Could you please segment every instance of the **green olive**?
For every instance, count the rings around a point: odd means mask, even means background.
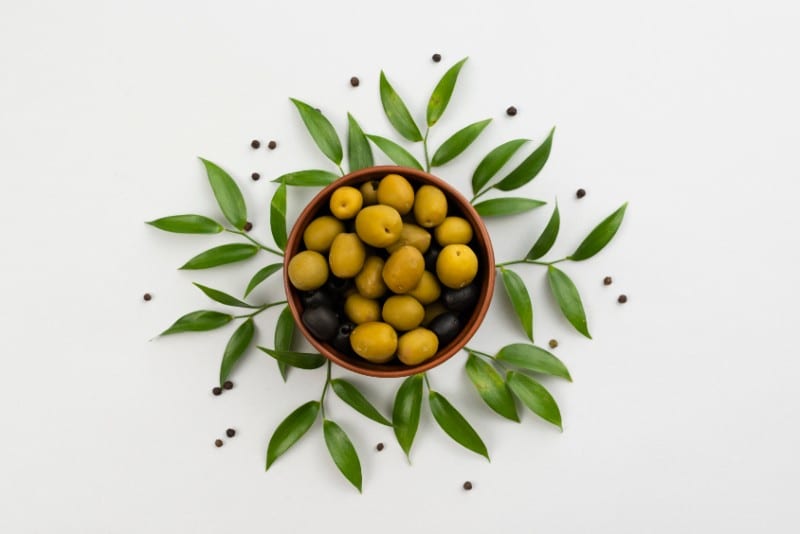
[[[362,269],[355,278],[355,285],[361,296],[372,299],[381,297],[386,293],[387,289],[382,277],[382,273],[384,265],[384,260],[377,256],[369,256],[366,260]]]
[[[415,298],[405,295],[396,295],[388,298],[385,302],[383,306],[381,315],[384,321],[400,331],[405,331],[410,330],[420,325],[423,319],[425,311],[422,305]]]
[[[371,362],[376,363],[385,363],[392,359],[397,348],[398,339],[396,331],[388,324],[381,322],[368,322],[359,325],[353,330],[350,336],[350,342],[353,349],[358,355]]]
[[[473,234],[473,230],[471,225],[466,219],[459,217],[452,216],[445,218],[443,222],[435,228],[435,236],[438,243],[443,246],[454,244],[467,244],[472,240]]]
[[[424,259],[421,252],[414,247],[406,245],[401,247],[390,255],[386,261],[382,273],[383,279],[389,289],[395,293],[400,294],[410,291],[417,286],[424,272]]]
[[[360,190],[363,200],[363,205],[366,206],[373,205],[378,203],[377,192],[378,187],[379,183],[377,180],[372,180],[361,184]]]
[[[396,174],[389,174],[380,181],[377,193],[378,202],[383,205],[391,206],[397,210],[400,216],[410,212],[414,203],[414,189],[406,178]]]
[[[408,292],[407,294],[419,301],[422,305],[427,305],[437,300],[441,294],[441,290],[439,282],[434,274],[428,271],[424,271],[420,280],[415,288]]]
[[[350,320],[357,324],[376,321],[380,320],[380,304],[375,300],[366,298],[356,293],[348,296],[345,302],[344,309],[345,313]]]
[[[363,203],[362,193],[356,188],[348,186],[342,186],[334,191],[330,198],[329,207],[334,216],[339,219],[349,219],[354,217],[361,210]]]
[[[326,281],[328,277],[328,264],[323,255],[315,251],[306,250],[295,255],[290,261],[288,267],[288,275],[291,282],[294,287],[302,291],[308,291],[316,289],[322,286]]]
[[[366,251],[364,245],[355,233],[341,233],[334,238],[329,255],[329,262],[331,270],[336,277],[343,278],[350,278],[356,276],[362,268],[366,257]]]
[[[437,258],[436,266],[436,270],[439,281],[444,285],[453,289],[459,289],[469,284],[476,276],[478,269],[478,260],[476,255],[467,245],[459,244],[452,244],[444,247]]]
[[[417,365],[433,357],[436,353],[438,349],[438,339],[435,333],[426,328],[420,327],[403,334],[398,340],[397,355],[401,362],[407,365]]]
[[[306,228],[303,234],[303,240],[307,249],[319,252],[327,252],[330,248],[333,239],[339,234],[344,232],[345,228],[343,223],[337,219],[331,216],[322,216],[313,220]]]
[[[398,241],[386,248],[388,252],[392,253],[402,246],[409,245],[414,247],[424,254],[430,246],[431,240],[431,234],[423,228],[414,224],[403,222],[402,229]]]
[[[389,246],[396,242],[399,238],[401,233],[403,224],[400,215],[397,210],[389,206],[381,205],[374,205],[363,208],[356,217],[355,222],[355,230],[361,240],[369,245],[379,248],[384,248]]]
[[[432,228],[437,226],[444,221],[448,210],[447,200],[443,192],[437,187],[430,185],[423,185],[417,192],[413,210],[416,221],[421,226],[427,228]]]

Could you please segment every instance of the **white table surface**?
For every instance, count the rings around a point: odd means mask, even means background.
[[[464,2],[458,5],[410,0],[403,2],[109,2],[4,2],[0,8],[0,196],[1,248],[0,533],[264,532],[558,532],[563,533],[798,532],[798,448],[798,239],[799,9],[793,2]],[[341,130],[350,110],[370,133],[393,134],[380,109],[376,79],[382,67],[420,119],[428,94],[447,66],[469,54],[450,108],[430,136],[434,146],[466,123],[491,116],[495,121],[471,150],[439,173],[466,190],[472,169],[486,150],[518,135],[540,140],[553,124],[558,126],[550,163],[522,193],[560,204],[563,230],[553,254],[568,253],[594,224],[626,200],[631,203],[619,236],[600,256],[565,268],[581,289],[595,340],[582,339],[559,316],[538,266],[519,267],[533,294],[539,343],[555,337],[575,383],[547,381],[565,416],[563,434],[526,413],[520,426],[492,416],[467,383],[461,355],[430,374],[432,383],[468,415],[490,448],[491,464],[453,443],[425,416],[408,466],[389,429],[365,420],[340,403],[330,402],[329,413],[347,429],[361,453],[365,492],[360,496],[335,472],[317,427],[267,473],[262,469],[267,439],[280,420],[301,403],[318,396],[324,373],[295,371],[285,386],[267,356],[252,353],[234,373],[235,388],[218,399],[210,395],[229,330],[148,341],[181,314],[210,305],[191,280],[240,294],[249,275],[270,258],[208,271],[176,271],[188,257],[228,238],[161,234],[142,221],[183,211],[219,215],[196,155],[216,161],[237,176],[250,206],[254,234],[267,241],[269,179],[289,170],[325,166],[287,98],[292,95],[320,106]],[[522,256],[546,222],[550,206],[533,213],[490,223],[499,260]],[[472,345],[488,351],[522,338],[498,292],[492,311]],[[354,378],[387,411],[397,383]],[[293,218],[312,192],[292,190],[288,209]],[[274,312],[259,321],[259,341],[269,346]],[[278,279],[255,291],[255,300],[281,296]],[[279,141],[275,152],[249,149],[251,138]],[[229,426],[239,433],[218,450],[212,444]],[[503,114],[509,104],[520,110],[514,119]],[[631,300],[622,307],[615,300],[623,291]],[[579,202],[573,194],[581,186],[589,193]],[[347,82],[354,74],[362,79],[356,90]]]

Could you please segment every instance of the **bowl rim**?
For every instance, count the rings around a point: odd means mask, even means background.
[[[494,254],[490,236],[481,217],[463,194],[453,186],[436,176],[418,169],[391,165],[380,165],[365,168],[344,175],[323,188],[307,204],[298,216],[287,239],[283,263],[283,282],[288,304],[296,326],[313,347],[328,360],[344,368],[363,375],[382,378],[401,378],[425,372],[442,364],[463,349],[481,325],[488,311],[493,295],[496,275]],[[415,366],[380,369],[361,366],[340,357],[334,349],[314,338],[302,322],[300,315],[300,293],[292,287],[288,277],[288,263],[302,244],[301,222],[303,227],[307,226],[314,214],[321,208],[322,198],[328,198],[336,188],[347,185],[359,184],[376,174],[398,174],[405,177],[435,185],[443,190],[448,197],[455,199],[460,210],[469,221],[483,249],[483,256],[487,264],[486,280],[481,292],[476,308],[465,328],[444,350],[440,350],[434,357]]]

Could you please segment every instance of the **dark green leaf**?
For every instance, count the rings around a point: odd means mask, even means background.
[[[449,69],[440,80],[434,90],[429,100],[426,113],[427,123],[429,127],[434,125],[440,118],[444,112],[450,100],[459,74],[461,69],[468,58],[464,58]]]
[[[348,151],[349,169],[351,173],[364,168],[372,167],[374,164],[373,156],[370,144],[360,126],[352,115],[348,112]]]
[[[244,295],[246,297],[260,284],[276,272],[282,268],[283,264],[281,263],[275,263],[266,266],[258,271],[251,279]]]
[[[605,247],[609,243],[616,233],[624,217],[627,206],[627,202],[596,226],[577,248],[569,258],[574,261],[581,261],[592,257]]]
[[[293,172],[283,175],[273,180],[274,183],[280,183],[284,182],[289,186],[297,186],[316,187],[328,185],[340,177],[336,174],[328,171],[313,169]]]
[[[230,315],[215,311],[201,310],[184,315],[160,335],[166,335],[184,332],[202,331],[206,331],[218,328],[230,322],[234,318]]]
[[[282,182],[273,195],[270,206],[270,227],[273,238],[280,250],[284,250],[287,242],[286,215],[286,183]]]
[[[287,304],[280,314],[276,323],[274,338],[274,346],[277,351],[291,351],[293,344],[296,327],[291,309]],[[279,359],[277,363],[280,373],[284,381],[286,381],[288,372],[288,367],[287,363]]]
[[[495,148],[488,153],[479,164],[473,174],[472,179],[472,186],[473,194],[478,194],[491,179],[508,161],[519,149],[521,146],[529,141],[528,139],[516,139],[507,142]]]
[[[458,131],[445,141],[435,152],[431,160],[431,166],[440,166],[450,161],[459,155],[471,144],[472,144],[490,122],[493,119],[487,119],[469,125]]]
[[[514,272],[501,267],[501,274],[505,290],[511,301],[514,310],[528,338],[533,342],[533,312],[531,300],[527,289],[522,279]]]
[[[222,232],[223,228],[219,223],[205,216],[189,214],[184,214],[160,218],[146,223],[161,230],[175,233],[196,234],[212,234]]]
[[[566,274],[550,264],[548,267],[548,280],[550,288],[563,314],[574,327],[583,335],[591,339],[588,329],[586,317],[579,293],[575,285]]]
[[[523,374],[511,371],[507,375],[507,383],[512,392],[533,412],[545,420],[563,429],[560,411],[555,401],[548,391],[540,384],[531,378]]]
[[[312,106],[293,98],[291,98],[299,113],[311,136],[324,155],[338,166],[342,161],[343,155],[341,143],[334,128],[327,118],[319,111]]]
[[[392,422],[397,440],[408,458],[410,451],[418,428],[421,408],[423,382],[422,375],[411,375],[403,382],[398,390],[394,401]]]
[[[210,268],[241,261],[248,259],[255,255],[258,251],[258,247],[251,244],[239,243],[233,243],[212,248],[197,255],[185,263],[180,269],[189,270],[194,270]]]
[[[505,384],[503,379],[493,367],[470,352],[466,364],[466,372],[481,397],[491,409],[502,416],[516,422],[520,422],[514,400]]]
[[[245,202],[239,187],[228,173],[214,163],[204,159],[200,158],[205,167],[210,184],[219,206],[226,219],[236,228],[240,230],[244,227],[247,221],[247,211]]]
[[[304,353],[291,351],[277,350],[259,346],[258,348],[277,360],[290,366],[302,369],[315,369],[323,366],[326,360],[323,356],[317,353]]]
[[[505,198],[501,198],[486,200],[474,205],[475,210],[483,217],[514,215],[530,211],[546,204],[546,202],[538,200],[518,197],[509,197]]]
[[[347,381],[342,379],[335,379],[331,381],[331,385],[335,393],[346,403],[363,415],[381,424],[392,427],[392,423],[383,416],[354,385]]]
[[[530,344],[517,343],[508,345],[500,349],[496,356],[497,360],[505,362],[521,368],[566,379],[571,382],[571,377],[565,365],[555,356],[549,352],[543,349]]]
[[[543,143],[538,147],[521,163],[510,173],[497,183],[494,187],[500,190],[507,191],[516,189],[526,184],[535,178],[547,162],[550,152],[555,128],[553,128]]]
[[[221,291],[194,282],[193,284],[197,287],[211,299],[224,305],[247,308],[259,308],[259,306],[251,305]]]
[[[334,422],[327,419],[323,421],[323,430],[325,442],[328,449],[334,462],[346,479],[352,484],[361,492],[362,490],[362,475],[360,462],[356,451],[352,443],[345,432]]]
[[[283,420],[277,428],[270,439],[268,446],[266,462],[266,469],[269,469],[276,459],[284,453],[305,434],[312,425],[316,419],[319,411],[320,405],[319,401],[309,401],[298,408]]]
[[[434,418],[439,425],[452,439],[466,448],[489,459],[488,452],[485,445],[479,435],[456,408],[444,397],[440,394],[434,391],[430,391],[429,398],[429,405]]]
[[[526,259],[533,260],[537,260],[546,254],[552,247],[557,237],[560,226],[560,217],[557,203],[549,221],[542,233],[526,256]]]
[[[401,98],[396,92],[387,79],[383,71],[380,72],[380,97],[386,115],[392,125],[402,136],[410,141],[417,142],[422,141],[422,136],[419,129]]]
[[[252,316],[242,323],[234,332],[226,346],[220,368],[220,384],[226,381],[231,371],[249,346],[253,338],[255,330],[254,322]]]
[[[392,161],[398,165],[423,170],[422,165],[403,147],[386,138],[375,135],[368,135],[366,136],[381,149]]]

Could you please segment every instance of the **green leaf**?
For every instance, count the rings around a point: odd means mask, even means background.
[[[363,415],[381,424],[392,427],[392,423],[385,418],[366,398],[354,385],[347,381],[342,379],[333,379],[331,383],[332,388],[339,398]]]
[[[306,127],[314,141],[326,157],[338,166],[342,161],[343,155],[341,143],[334,128],[328,119],[319,111],[312,106],[293,98],[290,99],[296,107]]]
[[[505,290],[510,299],[514,310],[528,338],[533,342],[533,312],[531,300],[527,289],[522,279],[515,272],[501,267],[501,274]]]
[[[207,217],[201,215],[185,214],[160,218],[146,223],[161,230],[175,233],[196,234],[213,234],[222,232],[223,228],[219,223]]]
[[[462,153],[469,145],[473,143],[491,121],[493,119],[485,119],[485,120],[473,123],[458,131],[445,141],[435,152],[431,160],[431,166],[440,166],[450,161]]]
[[[372,167],[374,163],[371,147],[363,131],[358,123],[352,115],[348,112],[348,153],[349,169],[351,173],[364,168]]]
[[[244,297],[246,297],[260,284],[273,274],[281,269],[283,265],[282,263],[274,263],[264,267],[254,274],[247,286]]]
[[[270,227],[273,239],[280,250],[284,250],[287,242],[286,215],[286,183],[282,182],[273,195],[270,206]]]
[[[249,346],[253,338],[255,330],[254,322],[252,316],[242,323],[233,333],[226,346],[220,368],[220,384],[226,381],[231,371]]]
[[[360,462],[356,451],[352,443],[346,433],[335,422],[325,419],[323,422],[323,432],[326,445],[334,462],[346,479],[352,484],[361,492],[362,490],[362,475]]]
[[[283,420],[276,429],[269,441],[267,452],[266,466],[267,471],[275,460],[283,454],[303,436],[309,429],[316,419],[319,411],[320,405],[319,401],[309,401],[298,408]]]
[[[241,261],[248,259],[255,255],[259,250],[255,245],[242,243],[233,243],[215,247],[199,254],[187,261],[180,269],[187,270],[194,270],[210,268]]]
[[[462,415],[445,397],[434,391],[430,391],[429,398],[429,405],[434,418],[439,425],[452,439],[466,448],[484,457],[489,460],[488,452],[485,445],[479,435]]]
[[[326,186],[340,177],[336,174],[325,170],[319,170],[313,169],[311,170],[303,170],[285,174],[273,180],[274,183],[280,183],[284,182],[289,186],[296,186],[313,187]]]
[[[422,136],[418,127],[411,116],[406,106],[387,79],[383,71],[380,72],[380,97],[386,115],[392,125],[402,136],[410,141],[417,142],[422,141]]]
[[[586,337],[591,339],[588,329],[586,316],[584,310],[578,290],[571,280],[566,274],[550,264],[548,267],[548,280],[550,288],[563,314],[574,327],[577,330]]]
[[[368,135],[366,136],[381,149],[392,161],[398,165],[423,170],[422,165],[403,147],[386,138],[375,135]]]
[[[563,378],[569,381],[573,381],[566,367],[561,360],[546,350],[530,344],[517,343],[508,345],[500,349],[496,356],[497,360],[525,369],[536,372]]]
[[[326,359],[321,355],[317,353],[304,353],[291,351],[271,349],[259,346],[258,348],[277,360],[286,364],[292,367],[309,370],[318,368],[324,365]]]
[[[552,215],[542,233],[526,256],[527,260],[537,260],[546,254],[552,247],[557,237],[560,226],[560,217],[557,203]]]
[[[258,306],[251,305],[221,291],[193,282],[193,284],[197,287],[211,299],[225,305],[252,309],[259,308]]]
[[[230,322],[234,318],[230,315],[215,311],[204,310],[200,310],[185,315],[181,317],[166,330],[159,335],[166,335],[184,332],[206,331],[218,328]]]
[[[503,379],[492,366],[470,352],[465,366],[467,374],[480,396],[489,407],[500,415],[515,422],[520,422],[514,400]]]
[[[477,195],[480,191],[523,145],[529,141],[528,139],[516,139],[507,142],[495,148],[488,153],[479,164],[473,174],[472,179],[472,186],[473,194]]]
[[[547,162],[551,149],[552,141],[555,128],[553,128],[543,143],[538,147],[521,163],[510,173],[497,183],[494,187],[503,191],[508,191],[516,189],[526,184],[535,178]]]
[[[392,423],[397,440],[408,458],[419,424],[422,396],[423,380],[422,375],[417,374],[409,377],[403,382],[397,392],[394,402]]]
[[[546,204],[546,202],[538,200],[518,197],[509,197],[505,198],[501,198],[486,200],[474,205],[475,210],[483,217],[514,215],[530,211]]]
[[[627,202],[596,226],[577,248],[569,258],[574,261],[581,261],[592,257],[605,247],[611,240],[617,232],[622,222],[627,206]]]
[[[531,378],[520,373],[510,371],[507,375],[507,383],[512,392],[533,412],[545,420],[557,426],[563,430],[560,411],[555,401],[548,391],[540,384]]]
[[[231,176],[225,171],[214,163],[204,159],[200,158],[206,168],[207,176],[219,206],[226,219],[236,228],[240,230],[244,227],[247,221],[247,211],[245,201],[239,188]]]
[[[277,351],[291,351],[294,340],[296,325],[290,308],[288,305],[284,307],[277,320],[274,335],[274,346]],[[280,373],[285,383],[287,378],[288,370],[288,364],[280,359],[277,362]]]
[[[440,118],[444,112],[450,100],[459,74],[461,69],[468,58],[464,58],[449,69],[440,80],[434,90],[429,100],[426,113],[427,123],[429,127],[434,125]]]

